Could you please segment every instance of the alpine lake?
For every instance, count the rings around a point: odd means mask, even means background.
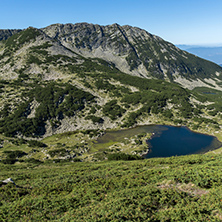
[[[123,130],[112,131],[108,131],[102,136],[97,139],[96,143],[101,145],[106,144],[112,142],[120,142],[135,135],[143,133],[149,133],[153,136],[146,141],[149,148],[149,152],[144,155],[145,158],[164,157],[179,156],[183,155],[198,154],[207,152],[211,150],[214,150],[222,146],[221,142],[216,138],[216,137],[191,131],[189,128],[182,126],[179,127],[163,125],[148,125],[144,126],[139,126],[134,128]]]

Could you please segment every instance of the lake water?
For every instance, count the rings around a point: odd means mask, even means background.
[[[149,125],[147,126],[141,126],[125,130],[112,131],[108,132],[97,140],[97,143],[101,144],[105,144],[111,142],[119,142],[125,139],[144,132],[149,133],[153,133],[152,138],[147,141],[150,149],[149,153],[145,155],[145,158],[160,157],[165,157],[185,155],[193,154],[198,153],[202,153],[219,148],[221,144],[215,137],[208,135],[193,132],[186,127],[180,127],[156,125]]]
[[[198,153],[203,153],[220,147],[221,143],[215,137],[208,135],[193,132],[186,127],[163,126],[152,138],[148,140],[148,143],[150,148],[150,152],[144,156],[146,158],[159,157],[165,157],[185,155],[193,154]]]

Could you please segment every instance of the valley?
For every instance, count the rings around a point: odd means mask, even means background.
[[[222,216],[220,196],[222,183],[221,178],[222,104],[222,67],[181,50],[172,44],[137,27],[114,25],[103,26],[84,23],[75,24],[55,24],[39,29],[32,27],[26,29],[0,30],[0,211],[0,221],[21,221],[36,220],[40,221],[59,220],[70,221],[76,216],[76,221],[171,221],[181,221],[185,218],[190,218],[190,221],[221,220]],[[177,157],[175,153],[170,157],[144,159],[144,155],[150,151],[151,147],[147,141],[160,132],[160,128],[172,128],[185,129],[215,137],[206,146],[213,146],[204,150],[203,154],[184,156]],[[5,184],[4,180],[10,177],[16,182]],[[189,154],[194,154],[194,150],[189,150]],[[152,126],[154,130],[147,130]],[[172,137],[178,135],[174,132]]]

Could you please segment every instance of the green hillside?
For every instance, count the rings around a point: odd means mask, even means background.
[[[18,187],[12,184],[0,186],[0,220],[5,221],[123,221],[221,221],[222,217],[221,191],[222,181],[221,167],[222,163],[221,155],[213,155],[197,155],[156,159],[128,161],[112,161],[96,163],[55,163],[51,161],[44,163],[36,161],[32,163],[31,161],[9,166],[0,163],[0,181],[11,177]]]

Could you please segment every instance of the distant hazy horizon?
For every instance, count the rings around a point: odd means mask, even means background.
[[[197,56],[213,62],[219,65],[222,65],[222,46],[216,46],[196,45],[175,45],[179,48],[193,54]]]
[[[201,47],[206,48],[213,48],[222,47],[222,43],[218,43],[216,44],[198,44],[200,45],[196,44],[176,44],[177,47],[182,48],[197,48]]]

